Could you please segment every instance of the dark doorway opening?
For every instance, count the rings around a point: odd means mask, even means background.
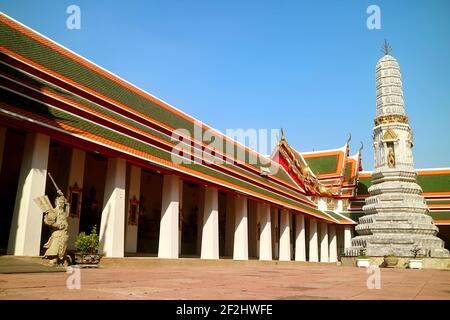
[[[200,204],[202,189],[200,186],[194,183],[184,182],[183,185],[183,189],[182,210],[180,228],[181,226],[181,255],[186,256],[199,256],[198,252],[199,230],[202,227],[200,223],[199,225],[202,206]]]
[[[157,255],[158,251],[160,222],[161,215],[162,197],[163,175],[145,170],[142,170],[141,174],[141,178],[139,210],[138,233],[137,244],[137,252],[153,255]]]
[[[96,226],[97,233],[99,233],[103,206],[103,201],[107,168],[107,158],[98,154],[88,153],[86,155],[84,176],[83,181],[83,191],[80,215],[80,225],[79,232],[91,233],[93,227]]]
[[[7,253],[7,249],[11,226],[16,197],[23,154],[24,149],[26,132],[11,129],[7,129],[6,134],[0,176],[0,201],[1,205],[0,216],[0,255]]]

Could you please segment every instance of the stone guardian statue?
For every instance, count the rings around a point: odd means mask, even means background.
[[[69,205],[67,200],[62,192],[57,186],[53,178],[49,172],[48,174],[57,190],[58,195],[55,200],[55,207],[52,206],[47,196],[42,196],[34,199],[35,202],[44,213],[44,223],[49,226],[52,233],[46,244],[43,247],[47,249],[44,255],[43,259],[49,259],[49,265],[56,266],[67,266],[70,262],[70,257],[66,255],[67,245],[69,236],[68,229],[68,223],[67,219],[69,215]]]

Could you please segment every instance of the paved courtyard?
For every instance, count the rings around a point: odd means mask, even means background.
[[[378,299],[443,299],[450,300],[450,270],[431,270],[381,269],[381,289],[367,289],[367,280],[369,276],[365,269],[321,264],[283,265],[263,265],[191,266],[178,265],[174,266],[158,265],[143,268],[126,266],[94,269],[81,269],[81,289],[68,289],[65,284],[69,275],[63,272],[45,273],[0,274],[0,299],[225,299]]]

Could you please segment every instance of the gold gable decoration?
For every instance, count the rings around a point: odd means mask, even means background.
[[[279,144],[279,153],[283,158],[287,160],[288,164],[289,170],[293,172],[302,183],[304,186],[307,193],[326,195],[330,196],[331,192],[327,189],[319,182],[317,177],[313,176],[313,175],[307,164],[305,165],[296,159],[295,155],[288,144],[285,139],[282,139]]]
[[[398,138],[394,131],[391,129],[387,129],[389,130],[386,130],[382,137],[382,142],[392,141],[396,141]]]
[[[404,115],[384,115],[378,117],[374,120],[375,126],[377,126],[383,124],[398,123],[402,123],[407,124],[408,122],[408,117]]]
[[[330,210],[334,210],[334,202],[333,198],[327,198],[327,209]]]

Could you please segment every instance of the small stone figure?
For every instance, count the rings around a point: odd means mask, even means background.
[[[388,155],[388,166],[391,168],[395,168],[396,161],[395,160],[395,156],[394,152],[392,148],[389,148]]]
[[[70,262],[70,257],[66,255],[67,245],[69,236],[68,229],[68,223],[67,218],[69,215],[69,204],[63,193],[56,185],[50,173],[49,176],[56,188],[58,195],[55,200],[55,208],[52,207],[47,196],[43,196],[35,199],[36,204],[44,211],[44,223],[50,227],[52,233],[48,241],[43,247],[47,249],[44,255],[43,259],[49,259],[49,265],[56,266],[67,266]]]

